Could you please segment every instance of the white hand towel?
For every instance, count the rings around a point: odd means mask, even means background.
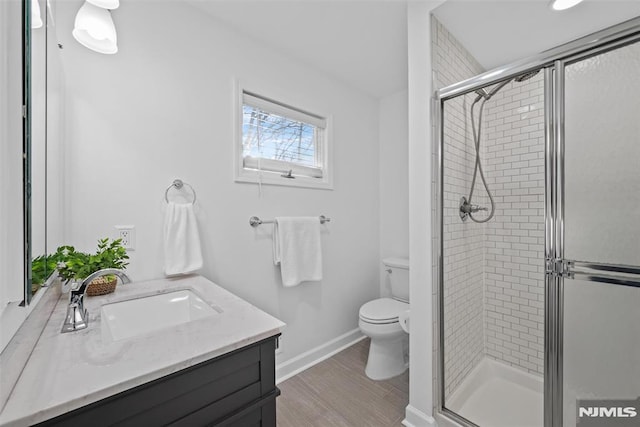
[[[164,226],[164,239],[165,273],[168,276],[192,273],[202,268],[203,264],[203,260],[201,252],[200,239],[197,226],[197,222],[192,203],[184,203],[178,204],[170,202],[166,206]]]
[[[275,218],[273,242],[274,265],[280,264],[283,286],[288,287],[296,286],[304,281],[317,281],[322,280],[322,268],[320,222],[318,217],[281,217]]]

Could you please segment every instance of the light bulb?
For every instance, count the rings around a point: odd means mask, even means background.
[[[74,29],[72,33],[75,39],[84,46],[99,53],[108,54],[113,54],[117,52],[117,35],[111,15],[108,10],[98,7],[91,3],[85,2],[78,12],[75,20]]]
[[[551,3],[551,8],[557,11],[568,9],[575,6],[584,0],[553,0]]]
[[[40,28],[43,26],[43,22],[41,16],[41,12],[38,0],[31,0],[31,28]]]

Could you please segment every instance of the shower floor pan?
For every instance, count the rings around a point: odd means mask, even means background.
[[[482,427],[543,427],[543,382],[542,378],[485,357],[469,374],[447,401],[447,408]]]

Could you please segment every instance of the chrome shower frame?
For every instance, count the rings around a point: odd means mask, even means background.
[[[437,323],[435,341],[437,355],[435,375],[437,388],[434,392],[434,408],[438,415],[461,426],[472,427],[477,425],[445,407],[444,388],[444,243],[443,239],[444,225],[444,103],[455,97],[483,90],[484,87],[513,79],[524,74],[540,70],[544,71],[545,141],[545,260],[539,260],[545,263],[545,308],[544,331],[545,335],[544,386],[544,427],[563,427],[563,305],[564,283],[563,273],[558,271],[564,261],[564,71],[566,65],[636,42],[640,40],[640,16],[549,50],[532,57],[506,65],[436,91],[433,98],[434,105],[432,121],[434,125],[434,137],[437,162],[436,178],[436,211],[434,229],[436,241],[437,301],[434,319]],[[577,262],[570,266],[603,271],[619,271],[613,266],[587,266]],[[602,276],[577,271],[585,280],[602,281]],[[609,277],[607,281],[615,281],[619,284],[640,287],[640,282],[625,283],[621,278]]]

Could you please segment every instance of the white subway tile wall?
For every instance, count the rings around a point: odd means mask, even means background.
[[[475,160],[474,148],[471,142],[471,125],[468,109],[474,98],[469,94],[446,103],[443,116],[445,133],[444,156],[444,230],[444,316],[445,396],[449,395],[483,357],[484,351],[483,316],[483,255],[484,235],[482,226],[470,226],[461,222],[458,213],[459,198],[469,192]],[[437,89],[474,76],[484,71],[480,65],[440,22],[433,18],[433,57],[435,85]]]
[[[540,73],[529,80],[510,83],[487,102],[482,154],[485,174],[497,206],[494,218],[486,224],[484,231],[484,323],[485,353],[492,358],[536,374],[543,374],[544,360],[544,196],[545,183],[544,164],[544,75]]]
[[[544,133],[543,78],[540,74],[527,81],[509,83],[486,104],[482,127],[481,156],[488,184],[494,195],[496,210],[494,218],[485,225],[459,219],[458,209],[460,197],[469,195],[475,160],[469,108],[477,95],[466,95],[446,102],[443,114],[444,136],[444,209],[443,218],[444,310],[445,400],[483,357],[487,356],[532,373],[543,374],[544,240]],[[482,73],[484,69],[436,18],[432,18],[434,86],[438,89]],[[490,203],[478,177],[472,203],[488,207]],[[434,301],[438,301],[438,289],[434,285]],[[438,351],[439,343],[434,342],[434,351]],[[434,235],[440,232],[434,224]],[[434,143],[434,163],[437,150]]]

